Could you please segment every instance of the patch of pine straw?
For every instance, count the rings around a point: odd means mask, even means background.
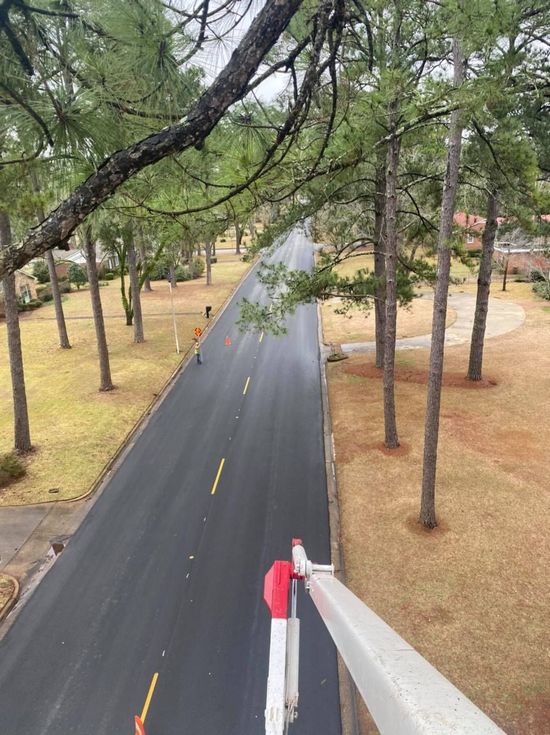
[[[117,390],[107,393],[98,393],[99,377],[94,328],[88,290],[67,295],[64,306],[72,350],[59,350],[53,306],[44,306],[20,319],[32,442],[37,449],[26,457],[27,476],[0,491],[0,505],[15,505],[74,498],[86,492],[192,345],[194,326],[205,326],[204,305],[211,304],[214,315],[249,266],[230,254],[223,254],[213,266],[213,286],[207,287],[203,278],[177,285],[174,295],[181,354],[176,355],[167,281],[153,282],[153,293],[143,293],[145,344],[133,344],[133,329],[125,325],[117,281],[113,281],[101,289],[110,354],[112,378]],[[0,326],[0,454],[11,450],[13,443],[11,388],[4,321]]]
[[[398,425],[403,448],[396,455],[381,451],[383,436],[381,379],[373,376],[372,357],[356,356],[328,368],[341,507],[342,531],[349,585],[371,607],[504,729],[510,735],[542,735],[550,732],[550,641],[548,634],[550,615],[550,423],[547,410],[550,393],[550,316],[521,284],[511,284],[511,292],[503,296],[520,302],[528,315],[524,326],[507,335],[486,341],[485,372],[498,384],[486,390],[466,390],[460,385],[443,389],[437,487],[437,510],[440,526],[430,534],[418,525],[426,387],[419,382],[397,380],[396,388]],[[428,351],[398,352],[398,371],[409,370],[419,374],[427,368]],[[446,349],[445,370],[452,375],[466,373],[468,345]],[[363,711],[364,734],[378,732]],[[365,377],[349,374],[349,369],[360,373],[366,364]]]

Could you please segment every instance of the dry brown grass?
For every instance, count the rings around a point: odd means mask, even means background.
[[[153,283],[154,292],[142,294],[146,343],[139,346],[132,343],[132,328],[125,326],[118,287],[115,281],[101,289],[111,361],[112,376],[117,390],[103,395],[97,391],[99,381],[94,331],[88,292],[82,291],[68,295],[64,305],[72,350],[59,350],[53,307],[47,306],[21,318],[21,328],[32,439],[37,449],[26,459],[27,475],[0,492],[0,505],[21,504],[72,498],[85,492],[179,363],[192,342],[194,326],[206,324],[203,314],[205,304],[213,305],[214,315],[248,266],[234,256],[223,254],[213,268],[214,285],[207,287],[204,278],[179,284],[174,294],[180,343],[183,353],[178,356],[175,351],[168,285],[166,281]],[[0,404],[3,408],[0,418],[0,453],[10,450],[12,445],[11,392],[4,323],[0,327]]]
[[[383,434],[380,378],[352,376],[349,371],[372,358],[357,357],[329,367],[330,393],[335,436],[344,546],[349,583],[356,593],[511,735],[539,735],[550,732],[550,652],[547,633],[550,616],[550,492],[550,425],[546,409],[550,386],[550,316],[543,303],[533,300],[528,284],[511,284],[507,296],[521,303],[528,315],[523,328],[486,342],[485,372],[498,383],[489,389],[471,391],[449,386],[443,394],[437,493],[439,528],[429,534],[418,525],[426,386],[405,380],[396,384],[398,423],[403,449],[395,455],[380,450]],[[450,373],[466,373],[468,345],[447,349],[445,369]],[[398,366],[411,372],[426,370],[428,351],[397,353]],[[365,719],[365,734],[377,732]]]
[[[336,313],[340,303],[340,299],[322,303],[323,332],[325,344],[374,341],[375,337],[374,309],[366,313],[358,309],[353,309],[346,315]],[[430,333],[432,320],[433,302],[427,299],[417,298],[407,307],[399,308],[397,318],[397,338],[413,337]],[[447,311],[447,326],[451,325],[456,319],[456,313],[450,307]]]
[[[341,299],[333,299],[322,304],[323,331],[325,344],[374,341],[375,337],[374,310],[366,312],[353,307],[347,314],[337,314],[336,312],[341,306]],[[397,324],[397,338],[405,338],[428,334],[431,330],[433,301],[417,298],[409,306],[398,309]],[[338,274],[350,276],[360,269],[374,270],[373,255],[361,255],[348,259],[336,267]],[[451,325],[457,317],[453,309],[449,308],[447,312],[447,326]]]

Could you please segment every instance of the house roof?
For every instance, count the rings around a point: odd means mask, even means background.
[[[454,223],[461,227],[472,229],[483,230],[486,223],[486,219],[479,215],[463,212],[455,212],[454,217]]]
[[[32,274],[26,271],[21,269],[18,269],[14,272],[17,274],[22,275],[34,281],[37,281],[37,278]]]

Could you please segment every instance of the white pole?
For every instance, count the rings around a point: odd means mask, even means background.
[[[177,330],[175,314],[174,305],[172,286],[170,278],[168,282],[169,283],[169,287],[171,302],[171,307],[173,323],[174,333],[175,337],[176,349],[177,354],[180,354],[180,350]]]

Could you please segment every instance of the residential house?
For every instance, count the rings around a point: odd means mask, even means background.
[[[463,244],[466,250],[480,250],[482,245],[481,240],[482,234],[485,227],[486,219],[478,215],[464,212],[456,212],[454,216],[454,222],[458,227],[462,228]]]
[[[546,234],[531,235],[520,227],[500,229],[500,225],[510,225],[509,220],[505,218],[498,218],[499,228],[495,244],[495,257],[504,269],[505,266],[509,274],[519,274],[530,277],[532,272],[537,270],[550,271],[550,237]],[[541,222],[550,225],[550,215],[541,215]]]
[[[86,260],[82,251],[76,247],[69,250],[63,250],[54,248],[52,252],[54,257],[56,271],[58,278],[64,278],[68,275],[68,270],[71,264],[76,264],[85,270],[86,268]],[[97,266],[99,271],[103,270],[113,270],[117,268],[119,264],[119,260],[117,254],[108,254],[104,253],[99,242],[97,248]]]
[[[506,267],[509,274],[519,274],[530,277],[532,271],[537,269],[550,270],[550,238],[543,235],[535,236],[525,232],[519,226],[511,231],[509,226],[501,229],[501,225],[510,225],[510,219],[501,217],[497,219],[499,226],[495,243],[495,260],[502,268]],[[486,219],[478,215],[461,212],[456,212],[454,218],[454,223],[463,229],[463,243],[466,250],[481,250],[481,238],[485,227]],[[541,221],[550,224],[550,215],[542,215]]]
[[[17,298],[23,303],[27,303],[33,299],[37,299],[37,292],[36,290],[38,283],[37,279],[33,276],[21,270],[17,270],[15,273],[15,283]],[[0,280],[0,317],[5,317],[3,291],[3,284]]]

